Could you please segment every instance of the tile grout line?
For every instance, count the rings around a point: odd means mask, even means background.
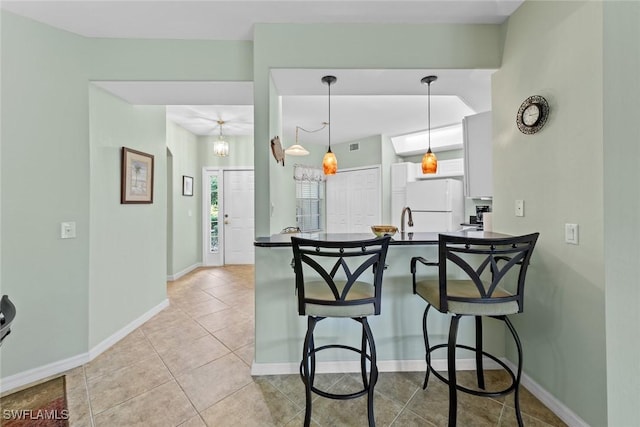
[[[149,340],[145,332],[142,331],[143,334],[148,341],[151,346],[165,368],[168,372],[171,378],[170,381],[174,381],[184,395],[187,400],[199,418],[204,422],[200,413],[195,406],[182,386],[173,373],[166,364],[164,360],[154,345]],[[183,420],[179,425],[183,424],[191,419],[190,417],[189,419]],[[156,388],[167,383],[166,382],[153,388]],[[180,308],[177,308],[182,311],[184,311]],[[146,392],[154,390],[152,389]]]
[[[94,419],[93,410],[90,397],[89,390],[88,381],[86,373],[85,365],[82,365],[82,370],[85,389],[87,401],[87,403],[89,411],[89,416],[91,424],[92,427],[95,427],[95,423]]]
[[[406,408],[409,412],[411,410],[407,409],[408,406],[411,401],[415,396],[421,389],[421,387],[417,387],[410,397],[404,404],[404,405],[400,410],[393,420],[391,421],[390,425],[391,427],[405,410]],[[419,418],[424,419],[424,418],[418,415],[418,414],[414,414],[417,415]],[[383,393],[380,393],[384,396],[387,396]]]

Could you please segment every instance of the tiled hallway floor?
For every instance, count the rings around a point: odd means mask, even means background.
[[[252,377],[249,372],[253,356],[254,317],[253,266],[227,266],[221,268],[199,269],[168,285],[169,307],[92,361],[67,373],[67,387],[71,426],[119,427],[124,426],[302,426],[304,417],[304,388],[298,375]],[[376,423],[380,426],[446,426],[448,399],[446,387],[434,377],[427,391],[421,389],[423,373],[381,373],[376,389],[375,402]],[[499,400],[459,395],[458,424],[462,426],[516,426],[512,397]],[[366,398],[338,401],[317,397],[314,402],[313,426],[366,426]],[[526,426],[560,426],[565,424],[524,389],[521,402]],[[344,390],[354,386],[357,377],[350,374],[327,374],[318,376],[319,385],[333,391]],[[496,373],[491,379],[499,382],[502,377]],[[472,372],[465,372],[460,376],[470,378]]]

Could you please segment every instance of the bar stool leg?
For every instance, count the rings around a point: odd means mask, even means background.
[[[515,384],[514,399],[515,405],[516,415],[519,427],[523,427],[524,425],[521,414],[520,405],[519,392],[522,370],[523,355],[521,343],[518,335],[514,327],[509,319],[505,315],[503,318],[509,329],[513,337],[517,347],[518,357],[518,364],[516,377]]]
[[[355,318],[353,319],[360,322],[362,327],[361,350],[360,354],[361,368],[361,375],[363,383],[365,389],[369,387],[369,380],[367,377],[366,362],[367,364],[367,344],[368,346],[367,339],[366,330],[364,320],[365,319]]]
[[[457,420],[457,393],[456,370],[456,347],[458,326],[461,315],[454,315],[451,320],[447,353],[448,353],[448,365],[449,399],[449,420],[448,427],[455,427]]]
[[[476,349],[475,353],[476,361],[476,371],[478,386],[481,389],[485,389],[485,385],[483,363],[483,356],[482,352],[483,348],[483,335],[482,320],[481,316],[475,316],[476,330]]]
[[[431,370],[431,365],[430,346],[428,337],[427,326],[427,320],[429,309],[432,307],[429,303],[424,311],[422,324],[423,330],[423,336],[425,344],[426,353],[425,354],[425,359],[427,367],[426,366],[425,378],[423,384],[423,389],[427,389],[428,381],[430,376]]]
[[[377,382],[378,376],[377,359],[374,339],[366,317],[361,320],[363,328],[363,331],[366,335],[366,340],[369,346],[371,362],[370,375],[368,386],[367,400],[368,420],[369,427],[375,427],[374,406],[374,387]],[[366,376],[366,370],[362,374]],[[365,361],[366,359],[366,352],[365,354]]]
[[[308,324],[307,331],[304,342],[303,355],[301,370],[301,376],[305,386],[305,415],[304,426],[309,427],[310,425],[312,409],[312,391],[313,377],[315,373],[315,357],[313,339],[313,334],[317,321],[314,317],[308,315]],[[310,356],[311,358],[311,368],[310,365]]]

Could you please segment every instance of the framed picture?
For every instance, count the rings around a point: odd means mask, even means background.
[[[149,154],[124,147],[122,147],[121,164],[121,204],[138,204],[153,203],[154,156]]]
[[[182,195],[187,196],[193,196],[193,177],[183,175],[183,180]]]

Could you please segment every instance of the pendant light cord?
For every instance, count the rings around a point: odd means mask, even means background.
[[[330,123],[326,122],[323,122],[321,127],[317,129],[312,130],[308,130],[302,127],[298,126],[296,126],[296,144],[298,140],[298,131],[301,130],[308,133],[313,133],[318,132],[324,129]]]
[[[328,85],[328,144],[329,142],[328,148],[329,153],[331,150],[330,143],[331,145],[331,101],[330,103],[331,95],[331,82],[329,81],[327,85]]]
[[[430,115],[430,88],[431,82],[429,82],[428,85],[428,151],[431,152],[431,145],[430,147],[431,139],[431,134]]]
[[[225,122],[222,120],[218,120],[219,130],[219,140],[222,140],[222,126]]]

